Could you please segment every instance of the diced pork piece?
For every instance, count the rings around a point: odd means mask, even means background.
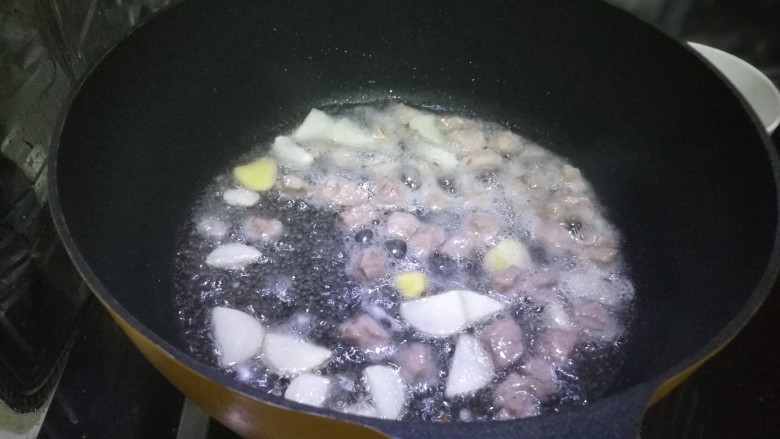
[[[557,285],[558,281],[556,277],[546,272],[537,272],[527,276],[523,276],[517,287],[517,291],[521,293],[532,300],[536,303],[547,303],[555,299],[555,290],[552,288]]]
[[[520,152],[525,148],[520,137],[509,131],[504,130],[494,133],[491,137],[489,146],[496,151],[502,154],[511,154]]]
[[[440,118],[440,122],[445,131],[450,132],[457,130],[471,129],[477,127],[478,127],[478,123],[473,120],[468,119],[460,116],[445,116]]]
[[[429,224],[422,224],[408,241],[408,254],[414,258],[421,259],[430,255],[440,246],[445,242],[445,234],[442,228],[438,226]]]
[[[603,305],[593,302],[574,302],[574,323],[589,335],[605,340],[613,339],[617,334],[617,329],[618,325]]]
[[[541,399],[557,391],[558,385],[556,381],[554,367],[548,362],[541,358],[535,357],[531,357],[522,367],[524,374],[539,381],[535,385],[535,395]]]
[[[534,394],[533,385],[528,377],[522,377],[516,373],[510,373],[506,380],[499,384],[493,393],[494,399],[494,405],[502,411],[504,416],[509,419],[531,417],[539,414],[539,407],[540,403],[538,399]]]
[[[244,224],[244,234],[247,239],[254,241],[270,241],[275,239],[281,235],[283,231],[283,225],[278,219],[268,218],[264,218],[256,216],[249,216]]]
[[[428,185],[423,189],[424,205],[429,209],[434,212],[440,211],[446,209],[451,205],[450,200],[445,192],[433,183],[432,185]]]
[[[565,182],[571,182],[582,178],[582,175],[579,169],[565,163],[562,167],[562,174]]]
[[[356,169],[361,166],[362,162],[359,152],[352,148],[332,146],[328,151],[328,157],[332,163],[341,168],[352,169]]]
[[[477,215],[470,220],[465,227],[456,232],[443,243],[440,250],[443,254],[453,258],[464,258],[469,256],[477,247],[494,242],[502,227],[501,221],[488,215]]]
[[[351,264],[348,269],[348,274],[361,280],[366,281],[374,280],[383,274],[387,261],[383,251],[375,247],[371,247],[361,252]]]
[[[499,233],[503,229],[503,224],[497,215],[479,214],[471,218],[468,223],[467,230],[476,238],[476,242],[482,245],[489,245],[494,243]]]
[[[572,192],[576,194],[580,194],[587,189],[587,184],[582,176],[581,171],[577,168],[567,164],[562,165],[561,173],[565,184]]]
[[[551,288],[557,284],[557,278],[553,274],[546,272],[537,272],[530,278],[531,284],[534,288]]]
[[[484,349],[489,353],[496,368],[501,369],[506,368],[518,362],[525,352],[525,337],[523,332],[519,325],[510,318],[501,318],[486,326],[482,331],[479,338]]]
[[[374,196],[377,204],[386,207],[401,207],[405,206],[408,194],[408,189],[401,180],[391,177],[383,177],[378,180]]]
[[[469,127],[465,128],[459,129],[450,132],[449,137],[457,143],[460,147],[461,152],[465,154],[473,154],[482,151],[486,149],[486,140],[483,131],[477,127]]]
[[[575,331],[563,329],[551,329],[542,336],[538,349],[540,354],[553,363],[563,363],[567,360],[577,341],[577,334]]]
[[[541,216],[551,219],[566,219],[575,218],[582,221],[591,221],[596,215],[591,202],[589,198],[585,197],[578,197],[570,196],[558,199],[545,204],[540,212]]]
[[[387,346],[390,341],[390,335],[384,327],[368,315],[363,314],[340,325],[341,339],[346,343],[355,346],[364,351],[371,351],[375,352]]]
[[[346,226],[351,229],[368,224],[379,217],[380,213],[372,203],[368,202],[360,205],[345,208],[345,210],[339,213],[339,217]]]
[[[407,383],[412,383],[428,380],[435,373],[435,365],[431,349],[422,343],[413,343],[402,349],[398,355],[398,362],[402,379]]]
[[[473,235],[471,235],[465,232],[457,232],[451,236],[443,243],[439,249],[441,253],[452,258],[457,259],[465,258],[471,255],[474,250],[476,243]]]
[[[547,251],[556,250],[561,251],[566,250],[570,250],[576,242],[567,228],[561,222],[554,220],[542,220],[537,224],[535,231],[535,236],[537,239]]]
[[[542,176],[532,173],[517,174],[508,172],[502,180],[505,192],[507,197],[511,198],[515,197],[524,200],[535,202],[545,199],[549,194],[549,190]]]
[[[472,152],[464,157],[463,162],[467,169],[479,170],[486,169],[492,169],[497,168],[502,165],[503,161],[502,157],[497,153],[488,149]]]
[[[617,255],[617,250],[614,246],[607,243],[600,245],[593,245],[583,246],[576,252],[579,256],[587,258],[599,264],[605,265],[614,262]]]
[[[472,184],[463,186],[464,206],[467,209],[475,211],[494,211],[494,203],[495,193],[481,186],[479,186]]]
[[[520,155],[524,160],[528,160],[539,159],[544,157],[548,154],[545,149],[537,145],[531,144],[525,144],[522,150]]]
[[[343,179],[335,178],[331,178],[320,184],[315,189],[315,200],[323,204],[339,205],[346,206],[356,206],[365,203],[369,199],[367,191],[356,184]]]
[[[413,236],[420,226],[420,221],[412,214],[405,212],[394,212],[387,218],[386,231],[391,236],[407,239]]]
[[[504,295],[511,294],[517,291],[518,284],[519,284],[525,274],[526,270],[513,265],[491,274],[491,285],[494,290]]]
[[[368,159],[363,162],[363,164],[372,175],[374,180],[378,181],[384,178],[398,174],[398,163],[394,160],[389,160],[385,157],[379,156],[373,159]]]
[[[277,188],[282,194],[290,197],[307,195],[309,190],[309,186],[307,182],[300,177],[293,174],[288,174],[281,177],[276,183]]]

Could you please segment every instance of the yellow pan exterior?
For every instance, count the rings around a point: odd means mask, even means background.
[[[208,414],[243,437],[249,439],[304,438],[345,438],[388,439],[387,436],[373,429],[357,424],[333,418],[327,418],[264,403],[246,396],[214,381],[181,363],[160,347],[145,337],[109,307],[106,306],[112,317],[142,353],[170,382]]]
[[[662,383],[655,391],[650,399],[648,406],[651,406],[668,394],[684,381],[702,365],[715,355],[730,342],[733,336],[725,342],[710,352],[694,364]]]

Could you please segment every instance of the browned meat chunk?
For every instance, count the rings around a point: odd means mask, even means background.
[[[482,345],[490,355],[496,368],[502,369],[510,366],[516,363],[522,357],[525,352],[525,338],[522,329],[510,318],[502,318],[495,321],[483,329],[479,337]]]
[[[420,221],[412,214],[405,212],[394,212],[388,217],[386,227],[388,235],[407,239],[414,235],[420,226]]]
[[[577,341],[577,333],[573,331],[561,329],[551,329],[542,336],[538,349],[540,354],[553,363],[562,363],[567,360]]]
[[[510,373],[504,382],[498,385],[493,394],[495,406],[505,412],[504,416],[508,418],[522,418],[534,416],[539,413],[539,400],[535,394],[534,378],[527,377],[523,377],[516,373]]]
[[[387,261],[383,251],[377,248],[373,247],[367,249],[360,253],[350,266],[348,274],[361,280],[366,281],[374,280],[383,274]]]
[[[244,228],[244,233],[248,240],[263,241],[268,241],[276,238],[282,234],[283,230],[283,225],[279,220],[259,217],[255,216],[251,216],[246,220]]]
[[[513,265],[508,267],[505,269],[491,274],[491,285],[494,290],[502,294],[511,294],[515,292],[519,282],[524,278],[525,270],[519,267]]]
[[[407,347],[402,349],[398,356],[400,371],[401,376],[405,382],[410,383],[422,381],[432,376],[435,368],[435,364],[433,360],[433,355],[430,348],[420,343],[413,343]]]
[[[422,224],[417,230],[415,234],[409,239],[408,244],[409,249],[408,254],[413,257],[418,259],[427,257],[431,254],[444,242],[445,238],[444,231],[438,226],[426,224]]]
[[[376,203],[382,206],[390,208],[397,207],[401,207],[405,205],[408,193],[408,190],[404,183],[400,180],[392,177],[382,177],[377,182],[375,194]]]
[[[345,343],[356,346],[363,351],[374,351],[386,347],[390,341],[390,334],[375,320],[369,316],[364,314],[354,319],[352,319],[340,325],[341,338]]]

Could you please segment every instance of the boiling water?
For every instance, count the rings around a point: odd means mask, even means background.
[[[429,294],[460,288],[490,294],[508,305],[503,315],[512,317],[524,330],[531,356],[550,323],[544,311],[555,302],[571,313],[571,303],[584,298],[604,305],[617,326],[612,334],[600,338],[583,336],[566,361],[555,365],[556,392],[542,401],[541,413],[587,403],[606,389],[620,367],[633,290],[619,255],[607,264],[598,264],[569,251],[552,251],[539,241],[540,208],[545,202],[568,195],[588,198],[598,208],[594,195],[584,179],[567,184],[561,173],[565,161],[520,137],[520,152],[504,152],[501,164],[473,173],[445,171],[433,176],[408,170],[421,162],[413,143],[402,140],[410,133],[397,107],[355,107],[342,114],[364,127],[403,130],[396,138],[391,133],[380,147],[347,152],[343,158],[328,156],[332,143],[302,142],[317,158],[305,173],[280,169],[280,175],[299,174],[312,188],[335,175],[374,194],[378,175],[391,174],[406,182],[410,190],[403,205],[391,207],[366,223],[350,229],[339,221],[340,206],[307,197],[286,195],[275,189],[261,194],[260,202],[250,207],[230,206],[223,198],[224,191],[237,186],[229,172],[215,178],[193,210],[192,222],[181,227],[175,284],[175,303],[183,337],[195,357],[218,368],[219,352],[212,339],[211,310],[219,305],[249,313],[274,332],[288,333],[333,350],[333,356],[318,372],[335,379],[325,406],[338,410],[370,399],[360,373],[369,364],[398,365],[394,353],[411,342],[422,342],[434,349],[437,374],[431,379],[406,386],[411,394],[401,419],[419,419],[438,422],[488,420],[498,417],[493,395],[497,384],[522,365],[496,371],[491,384],[467,397],[445,398],[444,389],[456,337],[433,338],[420,333],[403,321],[398,310],[403,298],[392,284],[398,272],[414,270],[426,274]],[[448,236],[458,230],[477,212],[488,212],[501,220],[501,231],[494,239],[512,238],[528,245],[534,262],[526,277],[542,273],[558,280],[546,293],[532,292],[501,296],[492,291],[490,278],[481,267],[484,245],[467,258],[450,258],[437,251],[424,258],[390,257],[384,274],[369,283],[357,280],[348,275],[348,265],[366,247],[383,247],[383,243],[396,237],[386,235],[385,220],[392,211],[411,211],[421,222],[439,227]],[[341,341],[338,325],[360,314],[369,314],[390,332],[392,343],[379,355],[370,355]],[[222,369],[231,378],[247,383],[259,393],[282,396],[290,379],[271,373],[259,358]],[[223,243],[247,243],[261,250],[261,260],[240,270],[226,270],[206,265],[205,257]],[[247,215],[278,219],[283,225],[284,234],[268,243],[248,239],[243,228]],[[546,192],[513,193],[508,187],[508,175],[532,175]],[[424,198],[421,186],[434,182],[446,193],[447,208],[432,209]],[[617,233],[598,211],[586,226],[617,241]],[[222,237],[204,237],[204,224],[226,228]],[[495,124],[478,125],[488,140],[504,129]],[[464,332],[477,333],[492,320],[487,320]],[[265,156],[268,147],[259,147],[249,157]]]

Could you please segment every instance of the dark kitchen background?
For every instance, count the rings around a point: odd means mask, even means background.
[[[165,381],[128,341],[84,287],[57,238],[47,207],[46,159],[53,126],[67,95],[85,71],[133,27],[174,0],[0,0],[0,438],[230,438],[235,436],[202,413]],[[641,438],[780,438],[780,344],[775,341],[780,332],[780,285],[776,286],[756,316],[736,339],[669,396],[648,410],[641,431]],[[751,62],[780,86],[780,2],[772,0],[608,0],[680,41],[694,41],[719,48]],[[780,134],[772,138],[780,146]]]

